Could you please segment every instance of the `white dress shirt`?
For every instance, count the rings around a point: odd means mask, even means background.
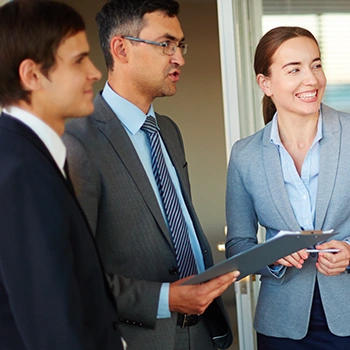
[[[49,126],[43,121],[37,117],[30,113],[18,107],[13,106],[9,106],[3,110],[3,112],[19,120],[31,129],[41,140],[45,145],[55,161],[64,176],[65,177],[64,166],[66,159],[66,148],[59,135]]]

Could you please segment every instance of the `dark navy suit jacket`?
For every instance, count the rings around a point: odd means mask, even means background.
[[[74,195],[46,147],[33,131],[21,122],[3,113],[0,118],[0,350],[20,350],[24,349],[41,350],[110,350],[122,349],[115,305],[106,284],[102,268],[88,224]]]

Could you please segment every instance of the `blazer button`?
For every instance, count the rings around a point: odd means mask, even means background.
[[[170,275],[174,275],[178,274],[178,269],[177,268],[173,266],[174,267],[170,267],[169,270]]]

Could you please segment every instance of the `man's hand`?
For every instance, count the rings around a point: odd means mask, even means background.
[[[336,248],[341,250],[337,253],[318,253],[318,260],[316,264],[318,271],[327,276],[337,275],[345,271],[346,267],[350,264],[350,245],[343,241],[331,240],[333,241],[322,243],[324,244],[317,245],[317,249],[327,249]]]
[[[235,282],[239,274],[238,270],[230,273],[223,275],[202,284],[181,286],[180,284],[192,277],[188,277],[170,284],[169,299],[169,305],[170,311],[186,314],[203,314],[206,309],[214,299],[221,295],[233,282]]]

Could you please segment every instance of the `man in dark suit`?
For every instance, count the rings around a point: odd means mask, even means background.
[[[210,247],[205,237],[192,204],[187,166],[182,138],[179,129],[172,120],[153,111],[152,103],[155,98],[174,95],[187,48],[178,18],[179,4],[173,0],[113,0],[105,5],[97,15],[100,39],[108,69],[108,80],[102,93],[97,95],[95,102],[95,112],[86,119],[69,123],[63,138],[68,150],[68,158],[76,191],[94,233],[110,284],[117,301],[122,331],[130,349],[141,350],[197,349],[204,350],[229,347],[232,341],[230,326],[220,295],[238,277],[236,272],[215,279],[201,285],[189,286],[179,286],[187,276],[204,270],[213,264]],[[177,204],[175,223],[184,222],[185,230],[183,238],[186,243],[179,248],[172,219],[173,211],[166,198],[170,197],[169,188],[161,190],[161,177],[155,174],[161,174],[170,179],[172,198]],[[155,130],[160,129],[160,149],[156,150],[144,129],[147,115]],[[191,261],[192,272],[186,272],[189,264],[183,264],[183,255]],[[162,172],[160,163],[165,164]],[[164,158],[158,159],[160,152]]]
[[[93,65],[88,57],[89,51],[83,18],[70,7],[62,3],[39,0],[13,0],[0,8],[0,105],[5,108],[0,118],[0,204],[0,350],[119,350],[124,349],[117,322],[118,318],[114,300],[107,285],[91,231],[70,184],[67,171],[65,167],[66,149],[59,136],[64,132],[64,119],[85,116],[93,111],[92,96],[92,84],[100,78],[100,73]]]

